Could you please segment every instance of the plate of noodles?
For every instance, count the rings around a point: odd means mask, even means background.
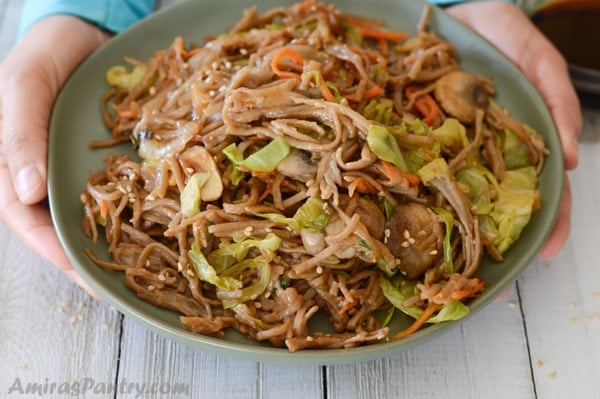
[[[347,363],[386,356],[425,343],[454,327],[494,299],[515,280],[535,256],[552,229],[560,203],[563,171],[560,143],[550,115],[539,94],[518,70],[487,42],[437,8],[419,1],[345,1],[332,3],[261,1],[255,8],[250,1],[187,1],[159,12],[119,35],[88,58],[73,74],[58,97],[51,120],[49,151],[49,203],[58,234],[79,275],[100,295],[126,315],[163,336],[198,349],[255,360],[308,364]]]

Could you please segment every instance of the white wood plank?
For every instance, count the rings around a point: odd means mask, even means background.
[[[516,291],[514,287],[505,298],[493,303],[438,339],[396,356],[360,364],[331,367],[328,375],[329,389],[328,398],[430,398],[495,398],[528,399],[534,397],[534,387],[531,380],[530,364]]]
[[[557,259],[547,262],[538,261],[521,279],[522,297],[534,367],[534,373],[538,395],[542,398],[563,398],[569,395],[573,397],[600,398],[600,254],[597,249],[600,242],[600,189],[596,180],[591,180],[591,171],[600,171],[600,114],[596,111],[586,110],[585,123],[580,149],[580,164],[577,170],[570,173],[573,193],[573,204],[572,231],[569,243]]]
[[[150,384],[157,382],[189,387],[191,397],[222,398],[281,398],[283,392],[286,398],[302,399],[322,396],[320,367],[299,367],[284,365],[263,364],[245,360],[241,360],[199,351],[161,337],[124,317],[118,380],[142,384]]]
[[[8,233],[6,227],[0,224],[0,276],[0,360],[0,396],[4,396],[11,388],[15,394],[27,389],[27,384],[37,384],[46,388],[47,397],[65,397],[58,392],[59,386],[75,389],[91,382],[107,384],[114,382],[117,362],[118,338],[117,312],[107,305],[94,300],[81,289],[75,286],[59,271],[33,254],[17,239]]]

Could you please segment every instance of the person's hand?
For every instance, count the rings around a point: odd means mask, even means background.
[[[549,109],[560,134],[564,156],[564,162],[566,170],[575,169],[578,161],[578,137],[583,123],[578,98],[570,80],[566,61],[551,43],[533,24],[517,6],[502,2],[490,1],[487,2],[464,3],[447,8],[448,12],[485,38],[515,63],[538,90]],[[566,242],[570,231],[571,197],[569,182],[566,175],[561,207],[558,218],[551,235],[539,253],[540,258],[551,258],[558,254]]]
[[[63,15],[46,17],[33,25],[0,65],[0,219],[35,252],[61,269],[74,281],[93,293],[77,275],[65,254],[54,229],[45,199],[47,195],[46,178],[47,147],[49,118],[57,94],[74,68],[91,52],[109,38],[108,34],[94,26],[74,17]]]

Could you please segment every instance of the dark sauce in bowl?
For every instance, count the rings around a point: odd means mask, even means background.
[[[568,62],[573,83],[578,90],[600,94],[600,0],[559,0],[547,4],[536,11],[531,17],[532,21],[548,39],[552,41]]]

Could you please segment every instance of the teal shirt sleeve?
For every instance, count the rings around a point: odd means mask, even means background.
[[[104,29],[116,33],[120,32],[151,13],[154,9],[154,0],[26,0],[22,8],[19,30],[19,37],[32,25],[39,20],[47,16],[58,14],[66,14],[75,16],[81,18],[99,26]]]

